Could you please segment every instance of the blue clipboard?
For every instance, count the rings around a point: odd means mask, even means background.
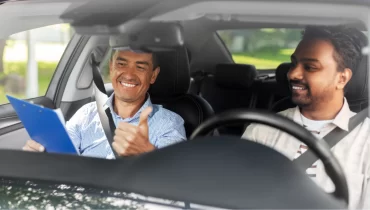
[[[67,132],[63,123],[55,110],[47,108],[22,100],[6,95],[16,112],[19,118],[22,122],[24,126],[32,140],[34,140],[39,143],[45,147],[46,152],[53,153],[72,154],[79,155]]]

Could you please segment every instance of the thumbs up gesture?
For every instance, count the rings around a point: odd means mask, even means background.
[[[152,107],[148,107],[143,110],[140,116],[139,124],[137,126],[124,122],[119,123],[119,124],[115,131],[114,142],[113,140],[112,146],[119,156],[127,156],[136,155],[152,151],[156,148],[151,144],[149,140],[148,115],[152,112]]]

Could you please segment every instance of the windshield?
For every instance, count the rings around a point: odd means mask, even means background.
[[[0,191],[1,202],[0,204],[1,208],[30,209],[46,209],[50,208],[57,209],[67,208],[76,209],[131,209],[135,210],[144,209],[153,209],[157,208],[166,209],[178,209],[189,208],[189,203],[187,208],[185,202],[178,202],[167,200],[153,198],[132,193],[127,193],[103,189],[62,184],[53,184],[52,182],[28,181],[13,179],[1,179],[1,183],[2,187]]]
[[[331,2],[291,1],[171,1],[167,0],[143,1],[65,1],[59,2],[8,1],[0,5],[0,15],[3,19],[0,46],[0,209],[146,209],[273,208],[346,208],[363,209],[370,208],[369,192],[370,154],[370,122],[368,116],[368,25],[368,5],[355,1]]]

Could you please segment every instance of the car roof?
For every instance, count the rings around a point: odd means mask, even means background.
[[[246,24],[257,26],[260,24],[271,25],[275,24],[295,26],[304,24],[317,23],[320,19],[322,23],[332,24],[351,23],[361,21],[367,23],[367,14],[368,8],[363,5],[369,5],[370,0],[284,0],[254,1],[246,0],[232,1],[218,0],[214,1],[202,0],[189,0],[185,1],[173,0],[142,0],[138,1],[132,0],[123,1],[117,0],[102,1],[90,0],[26,0],[24,1],[4,1],[0,6],[0,17],[4,20],[8,20],[0,22],[0,37],[6,37],[12,34],[34,28],[60,23],[71,23],[75,28],[77,33],[98,34],[107,34],[116,33],[120,26],[127,21],[134,18],[138,19],[142,18],[154,21],[172,21],[176,18],[185,23],[195,20],[198,22],[202,19],[209,20],[206,25],[223,25]],[[291,16],[295,17],[293,22]]]

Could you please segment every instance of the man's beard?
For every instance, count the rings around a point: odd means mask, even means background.
[[[333,98],[334,96],[335,87],[329,85],[320,89],[316,89],[315,93],[313,95],[309,85],[303,82],[299,81],[290,81],[290,88],[292,89],[292,85],[300,85],[300,86],[305,88],[305,91],[300,93],[299,92],[293,93],[296,91],[292,90],[292,91],[291,99],[294,104],[302,108],[303,107],[312,107],[312,108],[316,107],[316,105],[329,103]]]
[[[305,83],[300,80],[290,80],[290,88],[292,93],[291,98],[293,103],[298,106],[301,107],[303,107],[311,105],[312,101],[312,97],[309,86]],[[305,88],[305,94],[300,93],[294,93],[293,86],[297,86]]]

